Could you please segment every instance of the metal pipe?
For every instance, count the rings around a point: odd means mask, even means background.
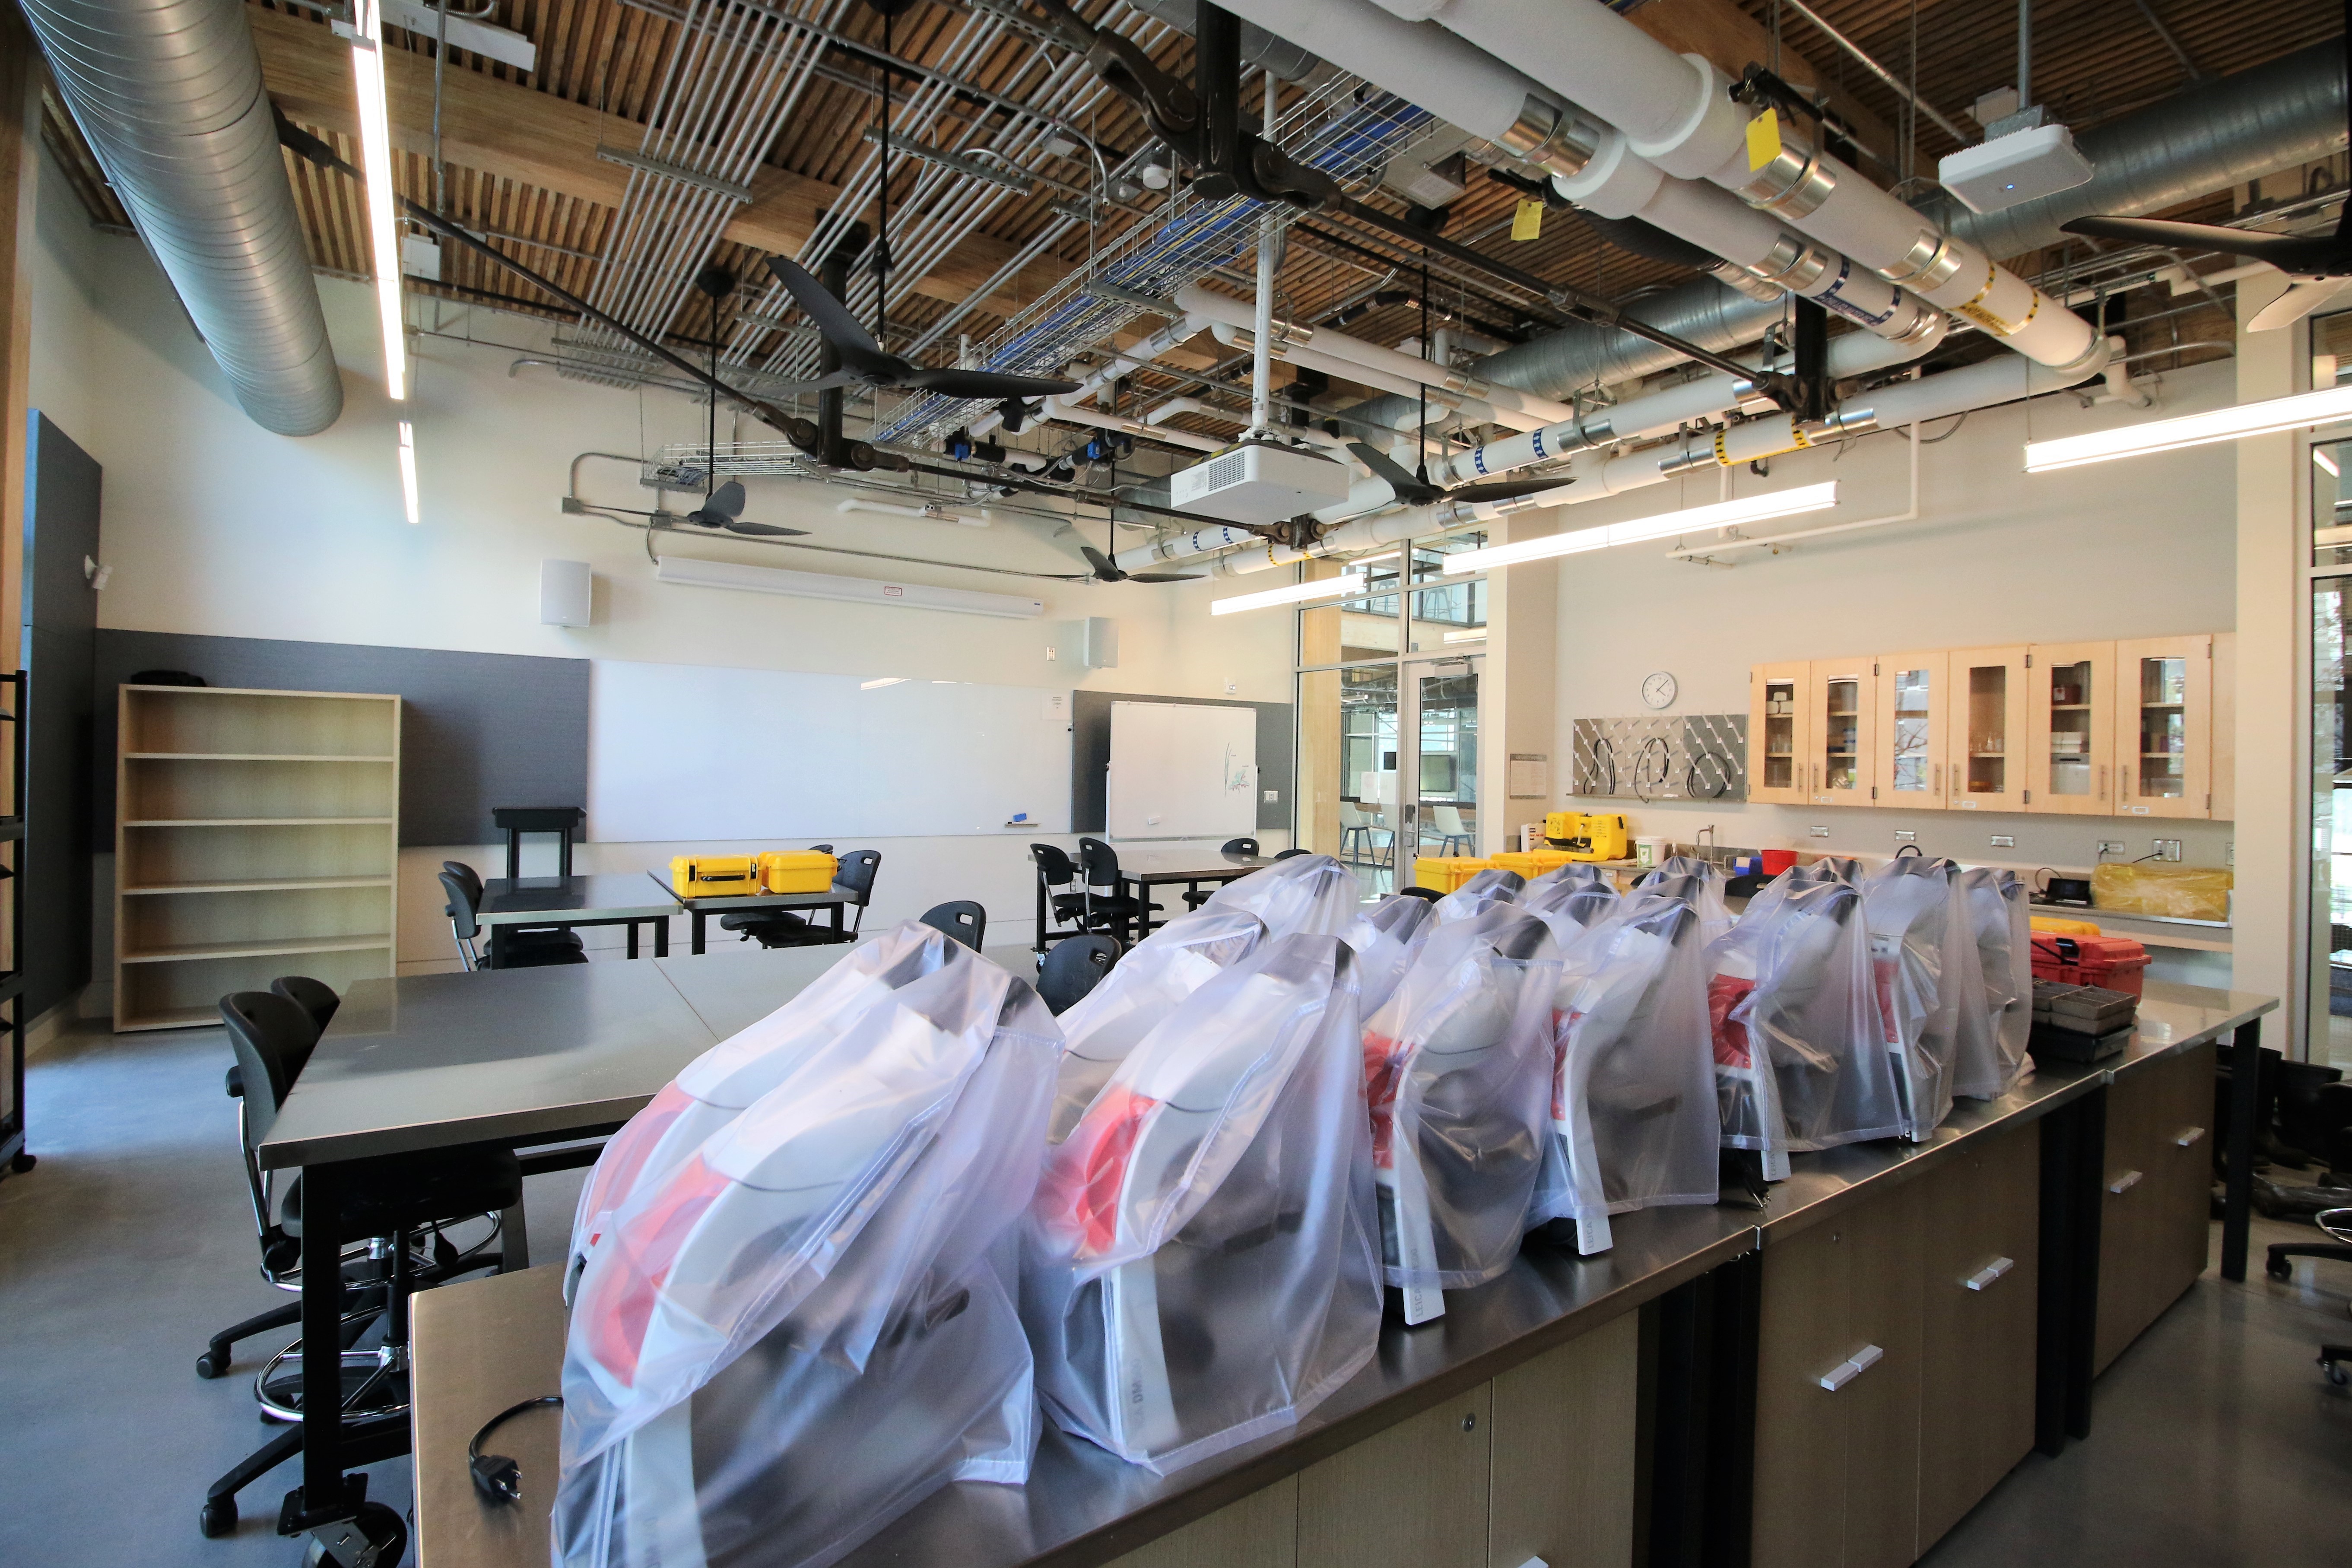
[[[1876,62],[1869,54],[1800,0],[1781,0],[1788,7],[1800,15],[1904,100],[1965,146],[1976,139],[1917,96],[1908,86]]]
[[[2020,110],[2030,108],[2033,105],[2032,84],[2032,34],[2031,0],[2018,0],[2018,47],[2017,88]]]
[[[101,0],[27,0],[23,8],[55,75],[59,92],[148,247],[168,278],[243,409],[262,426],[280,435],[307,436],[333,426],[342,408],[341,385],[242,0],[159,0],[135,6]]]

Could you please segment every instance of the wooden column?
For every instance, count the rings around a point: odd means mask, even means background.
[[[21,668],[24,537],[29,432],[32,318],[31,283],[37,201],[41,64],[33,38],[12,6],[0,19],[0,375],[5,408],[0,408],[0,669],[14,671]],[[5,770],[0,768],[0,808],[12,815],[22,809]],[[5,930],[9,904],[0,899],[0,956],[14,952],[14,932]],[[5,845],[11,869],[21,869],[20,846]]]

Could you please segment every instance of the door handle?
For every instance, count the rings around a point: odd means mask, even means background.
[[[2011,1271],[2015,1266],[2013,1258],[2000,1257],[1962,1281],[1964,1288],[1972,1291],[1982,1291]]]
[[[2202,1139],[2207,1130],[2200,1126],[2189,1126],[2182,1130],[2175,1137],[2174,1141],[2177,1147],[2185,1149],[2192,1146]]]
[[[2108,1184],[2108,1190],[2111,1194],[2120,1195],[2137,1184],[2143,1178],[2143,1172],[2131,1169]]]
[[[1885,1353],[1881,1348],[1874,1344],[1867,1344],[1849,1358],[1819,1378],[1819,1385],[1826,1391],[1837,1392],[1882,1359]]]

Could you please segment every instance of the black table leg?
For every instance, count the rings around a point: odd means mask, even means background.
[[[654,927],[654,955],[656,959],[668,957],[669,933],[669,919],[665,915],[652,922]]]
[[[2095,1354],[2099,1260],[2104,1198],[2105,1089],[2099,1089],[2053,1112],[2040,1122],[2041,1150],[2035,1441],[2036,1451],[2052,1458],[2062,1452],[2068,1438],[2085,1439],[2090,1434],[2092,1373]]]
[[[1034,879],[1035,910],[1034,951],[1042,957],[1047,950],[1047,900],[1045,881],[1041,871]]]
[[[2231,1046],[2231,1093],[2225,1159],[2225,1194],[2221,1273],[2226,1280],[2242,1281],[2245,1279],[2250,1236],[2250,1210],[2260,1098],[2261,1019],[2254,1018],[2236,1028]]]
[[[302,1173],[305,1223],[300,1242],[302,1274],[300,1295],[302,1354],[301,1485],[288,1494],[280,1516],[278,1532],[289,1536],[354,1515],[359,1498],[343,1474],[341,1344],[340,1327],[342,1289],[340,1223],[341,1168],[328,1164],[309,1167]]]
[[[702,955],[705,952],[705,913],[699,909],[690,909],[689,912],[690,925],[690,954]]]
[[[636,960],[639,956],[639,935],[638,921],[631,921],[626,923],[626,942],[625,955],[628,960]]]

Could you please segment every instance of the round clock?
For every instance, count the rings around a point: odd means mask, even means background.
[[[1661,671],[1647,676],[1642,686],[1642,695],[1646,704],[1656,710],[1670,707],[1676,698],[1678,689],[1675,679],[1671,673]]]

